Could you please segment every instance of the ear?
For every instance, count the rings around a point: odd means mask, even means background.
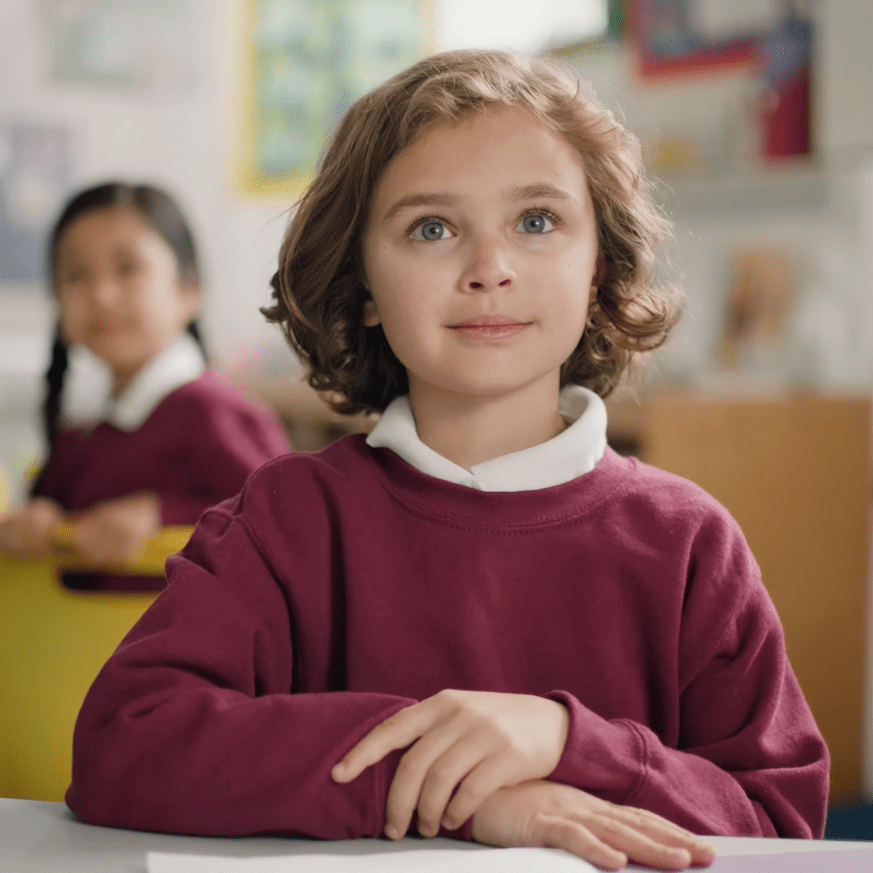
[[[363,302],[363,313],[362,320],[365,327],[372,327],[381,323],[381,321],[375,301],[374,302],[371,297]]]

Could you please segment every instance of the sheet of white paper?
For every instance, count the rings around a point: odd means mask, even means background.
[[[873,846],[869,845],[854,849],[849,842],[843,848],[825,851],[789,852],[782,854],[774,854],[726,857],[717,859],[715,863],[706,873],[835,873],[869,873],[873,868]]]
[[[599,869],[560,850],[536,848],[508,848],[504,849],[469,849],[398,851],[358,855],[312,854],[243,858],[149,852],[147,856],[147,873],[304,873],[415,873],[492,873],[529,873],[534,870],[546,873],[588,873]]]

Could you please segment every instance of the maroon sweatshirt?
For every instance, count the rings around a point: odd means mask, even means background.
[[[358,740],[393,712],[448,687],[550,696],[570,708],[570,729],[563,756],[550,778],[615,802],[651,810],[699,834],[819,837],[823,833],[829,756],[786,658],[780,624],[742,534],[725,509],[693,484],[609,451],[593,471],[560,486],[516,493],[479,491],[426,476],[386,449],[372,449],[353,435],[315,454],[289,455],[269,463],[249,479],[240,496],[205,512],[189,545],[168,563],[168,587],[124,640],[97,678],[84,703],[75,729],[73,779],[65,800],[76,815],[100,825],[203,835],[279,834],[332,839],[381,836],[388,788],[402,752],[393,752],[349,784],[334,784],[328,772]],[[470,821],[457,834],[470,837]]]
[[[49,459],[40,474],[35,495],[51,498],[70,514],[83,511],[100,502],[140,491],[153,491],[160,501],[162,525],[194,525],[205,509],[238,493],[251,473],[266,462],[291,450],[286,434],[273,414],[249,395],[207,369],[198,378],[174,390],[159,403],[137,431],[123,431],[104,421],[92,429],[58,429]],[[142,579],[102,576],[99,585],[87,574],[89,582],[78,581],[83,586],[104,588],[149,587]],[[150,587],[164,587],[162,579]]]

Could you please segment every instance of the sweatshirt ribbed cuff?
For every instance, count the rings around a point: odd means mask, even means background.
[[[570,715],[569,730],[563,753],[555,769],[547,778],[551,781],[576,787],[608,801],[621,804],[636,793],[640,783],[645,777],[645,749],[638,734],[630,722],[623,720],[606,720],[583,705],[575,696],[565,691],[554,691],[545,696],[566,706]]]

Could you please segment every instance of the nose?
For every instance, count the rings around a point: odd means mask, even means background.
[[[95,276],[90,281],[88,285],[88,292],[92,305],[100,307],[105,307],[109,306],[113,303],[117,293],[116,283],[109,277],[103,276]]]
[[[515,283],[516,276],[504,243],[496,237],[482,237],[470,240],[470,249],[468,259],[460,279],[461,290],[466,293],[492,291],[499,288],[508,289]]]

